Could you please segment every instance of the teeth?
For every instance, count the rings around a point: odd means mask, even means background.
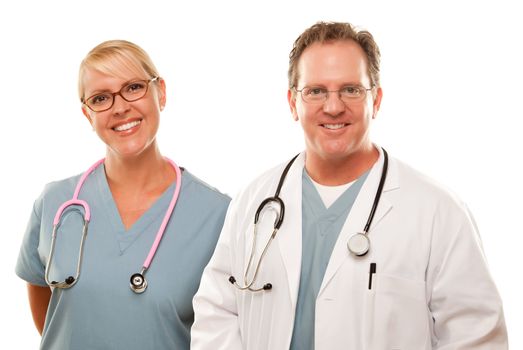
[[[344,122],[339,124],[323,124],[323,128],[324,127],[328,129],[334,130],[339,129],[345,126]]]
[[[131,129],[131,128],[136,126],[140,124],[141,122],[142,121],[139,120],[135,121],[118,126],[113,129],[116,131],[123,131]]]

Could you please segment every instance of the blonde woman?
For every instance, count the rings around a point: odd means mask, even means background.
[[[194,319],[191,301],[198,287],[202,271],[214,249],[230,199],[209,186],[161,154],[156,138],[160,122],[160,115],[166,103],[166,85],[146,52],[136,45],[126,41],[116,40],[102,43],[90,51],[81,64],[79,75],[79,95],[84,115],[106,147],[105,157],[82,174],[48,184],[34,205],[17,262],[16,273],[27,282],[31,309],[37,329],[42,334],[41,349],[188,349],[190,329]]]

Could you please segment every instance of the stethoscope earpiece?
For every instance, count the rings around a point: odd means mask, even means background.
[[[63,289],[67,289],[71,287],[76,284],[77,278],[76,280],[73,276],[69,276],[63,281],[62,282],[52,281],[49,283],[47,284],[51,287],[53,287]]]
[[[270,290],[272,289],[272,285],[271,283],[267,283],[263,286],[263,290]]]

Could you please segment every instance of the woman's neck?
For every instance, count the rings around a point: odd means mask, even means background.
[[[152,147],[151,151],[132,157],[122,157],[113,153],[108,150],[105,162],[105,168],[107,181],[124,227],[128,229],[142,216],[176,179],[176,173],[169,163],[161,155],[157,147]]]
[[[138,155],[127,157],[123,157],[114,153],[110,150],[107,151],[105,162],[105,169],[108,182],[111,188],[142,190],[151,190],[159,187],[166,187],[175,180],[175,173],[170,165],[161,154],[157,146],[153,145],[147,150]]]

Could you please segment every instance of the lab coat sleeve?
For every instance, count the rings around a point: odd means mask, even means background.
[[[223,228],[212,258],[204,270],[198,292],[193,299],[193,304],[195,315],[195,320],[191,330],[191,349],[200,350],[210,349],[214,350],[225,349],[229,350],[242,349],[237,307],[235,295],[235,289],[228,280],[232,274],[233,248],[230,244],[233,240],[233,234],[236,230],[234,209],[236,206],[233,200],[227,214]]]
[[[478,233],[472,217],[465,205],[457,202],[441,203],[433,222],[431,255],[427,271],[427,282],[429,297],[429,305],[434,323],[434,330],[433,349],[444,350],[462,350],[466,349],[485,350],[494,350],[508,349],[508,344],[501,300],[488,269]]]

